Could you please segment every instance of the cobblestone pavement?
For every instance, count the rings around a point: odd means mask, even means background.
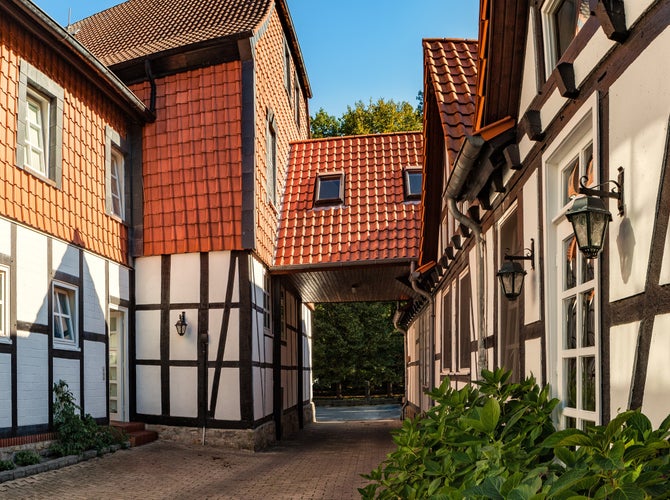
[[[123,450],[58,470],[0,484],[0,499],[208,499],[324,499],[331,500],[361,498],[356,489],[367,484],[360,474],[369,472],[384,460],[393,447],[390,431],[401,426],[398,420],[325,423],[311,424],[292,438],[283,440],[266,451],[256,453],[159,441],[145,446]]]

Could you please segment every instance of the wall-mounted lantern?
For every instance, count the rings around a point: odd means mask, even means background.
[[[503,294],[509,300],[516,300],[520,294],[523,288],[524,278],[527,273],[523,267],[518,261],[526,260],[530,260],[532,269],[534,269],[534,239],[530,239],[531,244],[529,249],[524,249],[524,255],[510,255],[506,254],[504,257],[505,261],[500,269],[496,274],[499,279]]]
[[[185,311],[181,311],[183,312],[178,316],[178,320],[175,324],[176,331],[179,336],[183,336],[186,332],[187,324],[185,320]]]
[[[566,217],[572,225],[579,249],[589,259],[596,258],[602,249],[608,225],[612,218],[611,214],[603,202],[602,197],[614,198],[618,200],[618,215],[623,217],[624,211],[623,195],[624,181],[624,174],[623,167],[618,167],[618,181],[609,180],[594,187],[598,188],[609,183],[615,184],[610,191],[601,190],[586,187],[584,183],[589,179],[585,176],[580,179],[579,193],[587,196],[575,199],[572,206],[566,213]]]

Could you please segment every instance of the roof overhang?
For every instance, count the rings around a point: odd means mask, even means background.
[[[410,271],[411,259],[395,259],[391,260],[369,261],[364,263],[346,262],[325,265],[293,266],[276,267],[271,270],[273,275],[283,277],[300,295],[303,301],[316,303],[331,302],[407,301],[420,297],[412,288],[408,278]]]
[[[155,120],[155,116],[134,93],[128,89],[126,85],[65,30],[46,14],[31,2],[27,0],[3,0],[0,4],[0,11],[3,15],[8,14],[10,18],[21,24],[22,28],[31,34],[33,39],[57,51],[60,57],[74,67],[81,77],[91,82],[94,86],[102,91],[110,100],[123,109],[140,122],[151,122]]]

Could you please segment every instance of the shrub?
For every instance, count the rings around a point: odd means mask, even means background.
[[[629,411],[616,416],[607,426],[596,426],[583,430],[571,429],[555,432],[550,416],[558,401],[550,398],[548,386],[540,389],[532,378],[518,384],[508,382],[510,371],[484,371],[478,388],[467,386],[459,390],[450,389],[448,380],[430,394],[437,404],[422,417],[406,421],[393,438],[398,447],[377,469],[364,477],[372,482],[359,490],[364,498],[413,498],[531,499],[598,498],[627,499],[670,498],[667,484],[670,479],[670,415],[655,432],[648,419],[638,411]]]
[[[79,454],[86,450],[95,449],[99,451],[105,447],[118,442],[123,436],[115,435],[109,427],[98,425],[91,415],[87,414],[81,417],[81,408],[74,402],[74,396],[65,381],[61,380],[53,388],[55,399],[53,409],[55,427],[57,434],[57,440],[51,447],[52,452],[60,456]]]
[[[33,450],[23,450],[15,453],[13,459],[15,464],[19,466],[25,466],[37,464],[41,462],[41,456]]]
[[[0,460],[0,471],[12,470],[16,467],[15,466],[14,462],[11,460]]]

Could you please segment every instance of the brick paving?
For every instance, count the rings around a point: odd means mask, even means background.
[[[360,421],[311,424],[293,437],[282,441],[265,451],[256,453],[159,441],[145,446],[124,450],[72,466],[0,484],[0,498],[5,499],[159,499],[321,499],[332,500],[361,498],[356,489],[367,483],[359,474],[369,472],[379,464],[393,448],[390,431],[400,426],[400,421]]]

